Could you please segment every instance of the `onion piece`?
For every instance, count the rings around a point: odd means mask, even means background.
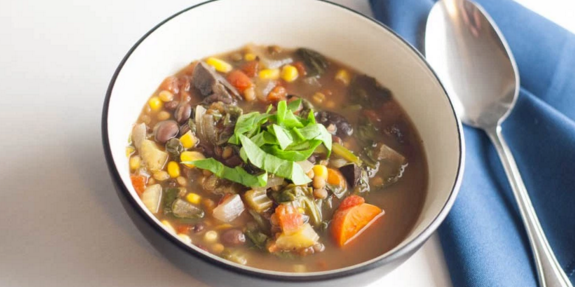
[[[217,139],[215,128],[215,123],[213,115],[207,115],[207,114],[202,117],[203,119],[201,124],[202,128],[201,128],[208,143],[216,145]]]
[[[146,137],[147,128],[145,123],[140,123],[142,124],[135,125],[132,131],[132,142],[139,151],[142,141],[147,138]]]
[[[217,219],[224,222],[230,222],[237,218],[245,209],[244,203],[242,202],[241,198],[238,194],[234,194],[228,198],[213,210],[213,216]]]
[[[283,65],[290,64],[294,61],[293,60],[292,58],[286,58],[275,60],[276,59],[272,59],[265,57],[261,57],[260,55],[260,61],[263,65],[265,67],[269,69],[273,69],[282,67]]]
[[[256,81],[255,86],[255,90],[256,96],[260,101],[267,102],[267,97],[269,93],[275,86],[276,85],[274,81],[270,80],[262,80],[258,78]]]
[[[314,164],[307,160],[302,161],[296,162],[296,163],[300,165],[304,172],[305,173],[309,172],[312,168],[313,168]]]
[[[160,200],[162,193],[162,189],[161,185],[157,184],[153,184],[155,185],[148,186],[145,190],[142,195],[142,201],[149,211],[155,214],[156,213],[158,212],[160,205]]]
[[[331,165],[337,168],[339,168],[347,164],[348,163],[345,159],[341,158],[333,158],[335,159],[331,159],[330,162]]]
[[[263,187],[252,187],[253,190],[266,190],[273,187],[283,185],[285,181],[284,178],[280,177],[273,176],[269,176],[267,182],[267,184]]]
[[[195,109],[195,120],[197,135],[201,142],[206,140],[206,138],[203,129],[203,117],[206,113],[206,109],[202,106],[201,105],[197,105]]]

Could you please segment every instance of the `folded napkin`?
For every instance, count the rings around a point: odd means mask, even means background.
[[[490,14],[507,40],[517,62],[521,83],[520,97],[513,112],[503,125],[503,133],[514,155],[526,186],[545,232],[559,262],[573,283],[575,283],[575,36],[569,32],[511,0],[476,0]],[[460,192],[452,210],[439,230],[440,236],[446,259],[454,286],[537,286],[537,279],[528,240],[506,176],[495,150],[487,136],[482,131],[465,126],[464,130],[467,150],[465,172]],[[375,17],[398,33],[416,47],[423,51],[425,25],[428,14],[435,1],[427,0],[369,0]]]

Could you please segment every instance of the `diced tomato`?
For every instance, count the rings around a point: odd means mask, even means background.
[[[298,212],[292,205],[285,204],[281,204],[276,208],[275,213],[279,222],[279,224],[283,232],[287,234],[290,234],[298,230],[303,224],[303,215]]]
[[[178,234],[188,234],[192,228],[192,226],[188,225],[181,225],[177,227],[176,230]]]
[[[134,188],[139,195],[141,195],[144,191],[145,190],[148,178],[144,176],[131,176],[131,181]]]
[[[197,65],[198,62],[194,62],[190,64],[183,69],[182,72],[187,75],[190,76],[192,75],[196,65]]]
[[[298,61],[293,64],[296,68],[298,70],[299,76],[305,76],[307,74],[305,66],[302,61]]]
[[[245,73],[240,70],[233,70],[227,75],[227,79],[239,92],[243,93],[246,89],[250,88],[253,84],[250,79]]]
[[[267,97],[269,101],[274,102],[278,102],[282,100],[286,100],[287,95],[287,91],[283,86],[277,85],[270,91]]]
[[[362,232],[367,227],[385,213],[377,206],[365,203],[362,203],[345,209],[339,209],[336,211],[330,224],[333,238],[338,246],[343,246],[352,240]]]
[[[341,204],[339,205],[338,210],[344,210],[351,207],[359,205],[365,203],[365,199],[363,197],[356,195],[351,195],[343,200]]]
[[[257,75],[259,66],[259,62],[257,61],[251,61],[244,64],[241,69],[248,77],[254,77]]]

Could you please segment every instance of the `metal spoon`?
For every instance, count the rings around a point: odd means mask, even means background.
[[[518,98],[519,80],[516,64],[505,40],[494,22],[480,6],[467,0],[444,0],[436,2],[427,19],[425,46],[427,60],[434,68],[451,97],[458,115],[464,123],[484,130],[492,141],[499,155],[510,183],[521,214],[530,243],[538,273],[539,282],[542,287],[573,286],[557,261],[542,229],[512,154],[502,135],[501,124],[508,116]]]

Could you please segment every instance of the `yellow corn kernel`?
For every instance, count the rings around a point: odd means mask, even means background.
[[[344,69],[339,69],[335,76],[335,80],[339,80],[340,81],[346,86],[348,86],[350,82],[350,75],[348,71]]]
[[[186,151],[181,153],[180,158],[181,162],[185,165],[190,168],[194,168],[195,166],[192,164],[187,164],[183,162],[188,162],[198,160],[205,159],[205,157],[202,153],[195,151]]]
[[[154,171],[152,175],[155,180],[161,182],[166,180],[170,178],[169,174],[165,171]]]
[[[184,234],[181,234],[181,233],[177,235],[180,240],[187,244],[192,244],[192,240],[188,235]]]
[[[135,148],[131,146],[128,146],[126,149],[126,157],[128,157],[128,158],[135,152]]]
[[[320,104],[325,100],[325,94],[321,93],[322,92],[319,92],[315,93],[312,97],[312,99],[315,103]]]
[[[183,147],[187,149],[194,147],[197,142],[197,140],[193,134],[189,131],[184,134],[184,135],[180,137],[180,142],[181,142]]]
[[[207,231],[204,236],[204,240],[207,242],[216,242],[216,241],[218,238],[218,233],[216,231],[210,230],[211,231]]]
[[[171,116],[171,114],[169,112],[165,111],[160,111],[157,115],[158,122],[159,121],[163,121],[168,120]]]
[[[219,254],[223,252],[225,248],[222,243],[217,243],[213,245],[211,249],[212,253],[217,254]]]
[[[141,158],[138,156],[132,156],[129,161],[129,165],[131,170],[134,171],[140,168],[141,162]]]
[[[291,65],[286,65],[282,68],[281,77],[281,78],[287,82],[292,82],[298,78],[299,74],[297,68]]]
[[[313,169],[314,175],[314,177],[320,177],[324,179],[325,180],[327,180],[328,174],[327,167],[323,165],[314,165]]]
[[[213,57],[211,57],[206,60],[206,62],[207,64],[215,68],[215,70],[219,72],[226,73],[230,72],[233,68],[230,64],[220,59]]]
[[[256,59],[256,55],[252,53],[247,53],[244,55],[244,59],[247,61],[252,61]]]
[[[180,176],[180,167],[178,163],[173,161],[170,161],[167,166],[167,171],[171,178],[176,178]]]
[[[275,80],[279,79],[280,75],[280,70],[278,69],[264,69],[259,72],[259,78],[265,80]]]
[[[157,97],[154,96],[149,99],[148,103],[152,111],[159,111],[161,108],[162,110],[163,105],[162,101]]]
[[[228,223],[223,223],[225,224],[221,224],[215,227],[215,229],[219,230],[223,230],[228,229],[233,227],[234,226]]]
[[[297,210],[300,214],[304,214],[305,212],[305,211],[302,207],[298,207]]]
[[[172,225],[171,225],[169,221],[165,220],[162,220],[161,222],[168,231],[175,234],[176,232]]]
[[[164,102],[169,102],[173,100],[174,99],[174,95],[170,92],[166,90],[162,90],[158,95],[159,99]]]
[[[199,205],[201,201],[201,196],[195,193],[190,193],[186,195],[186,200],[191,203],[197,205]]]

